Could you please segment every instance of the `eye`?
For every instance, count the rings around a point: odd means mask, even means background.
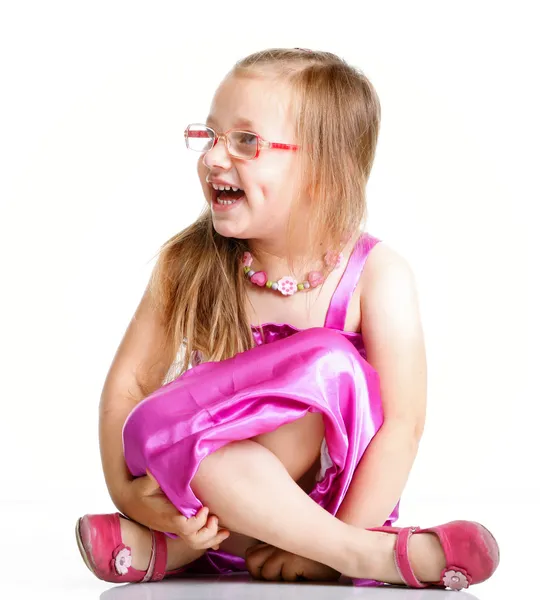
[[[240,131],[235,133],[237,143],[244,145],[257,145],[257,135],[247,132]]]

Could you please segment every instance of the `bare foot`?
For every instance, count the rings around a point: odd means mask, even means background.
[[[219,545],[219,549],[239,557],[245,558],[247,549],[252,546],[261,543],[257,539],[232,531],[231,530],[230,536]]]
[[[418,580],[423,583],[436,583],[440,581],[441,572],[447,562],[441,544],[437,535],[433,533],[421,533],[411,535],[408,545],[410,562],[413,572]],[[379,551],[377,558],[372,562],[373,575],[370,571],[369,577],[387,583],[405,585],[397,569],[394,557],[394,550],[397,538],[397,534],[378,532],[372,532],[379,537],[378,544]]]
[[[146,527],[140,524],[121,517],[120,522],[121,534],[123,543],[131,548],[132,560],[132,567],[135,569],[146,571],[150,561],[152,541],[150,530]],[[176,569],[189,563],[195,560],[204,554],[206,550],[194,550],[186,546],[180,538],[176,539],[166,537],[167,547],[167,559],[166,570],[168,571]]]

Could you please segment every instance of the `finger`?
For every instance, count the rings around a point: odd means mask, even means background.
[[[192,535],[191,538],[199,544],[210,544],[219,540],[220,542],[229,537],[230,533],[226,528],[218,529],[218,518],[212,515],[207,522],[207,526],[202,528],[200,531]]]
[[[252,576],[257,579],[262,579],[261,571],[266,561],[277,549],[271,545],[266,545],[254,550],[245,556],[246,567]]]
[[[306,577],[306,566],[301,558],[293,554],[287,553],[286,557],[282,564],[281,571],[281,577],[283,581],[292,582],[314,579]]]
[[[223,529],[221,529],[218,533],[216,537],[216,539],[217,543],[221,543],[230,537],[230,531]]]
[[[218,532],[218,519],[215,515],[211,515],[207,520],[205,525],[195,534],[198,539],[207,539],[209,540],[216,536]]]
[[[220,530],[214,541],[217,543],[212,547],[212,549],[217,550],[219,550],[219,545],[230,536],[230,532],[226,530]]]
[[[298,571],[291,565],[286,562],[282,564],[280,576],[281,580],[288,582],[306,581],[308,579],[304,574],[303,570]],[[324,578],[319,578],[324,581]]]
[[[246,551],[246,556],[249,556],[253,558],[253,560],[257,560],[266,557],[272,553],[276,548],[275,546],[268,544],[258,544],[255,546],[249,547]]]
[[[178,530],[182,535],[187,536],[191,535],[195,533],[205,526],[209,511],[208,507],[202,507],[194,516],[189,519],[182,515],[177,516],[175,520]]]
[[[283,579],[282,571],[287,559],[287,553],[281,550],[273,548],[275,551],[269,556],[262,566],[260,573],[262,578],[266,580],[277,581],[282,581]]]

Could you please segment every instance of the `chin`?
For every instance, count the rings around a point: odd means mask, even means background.
[[[223,237],[231,238],[244,239],[248,239],[249,235],[245,231],[239,224],[232,221],[217,219],[212,215],[213,226],[216,232]]]

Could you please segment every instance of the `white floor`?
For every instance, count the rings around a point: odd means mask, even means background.
[[[96,580],[80,558],[74,536],[74,525],[79,513],[72,498],[65,498],[64,509],[59,498],[53,507],[44,495],[43,502],[0,502],[2,521],[2,534],[0,598],[74,600],[118,600],[257,599],[330,599],[361,598],[365,600],[439,600],[460,598],[464,600],[533,599],[540,598],[540,592],[533,580],[538,572],[536,531],[534,527],[536,502],[514,498],[510,501],[499,499],[481,507],[469,503],[449,506],[441,502],[421,504],[408,500],[397,525],[410,524],[428,526],[459,518],[483,521],[497,537],[501,548],[501,564],[494,576],[485,583],[473,586],[466,592],[455,592],[438,589],[360,588],[339,584],[281,583],[255,581],[244,575],[225,577],[215,580],[202,579],[166,580],[159,583],[116,585]],[[87,512],[102,512],[89,498]]]

